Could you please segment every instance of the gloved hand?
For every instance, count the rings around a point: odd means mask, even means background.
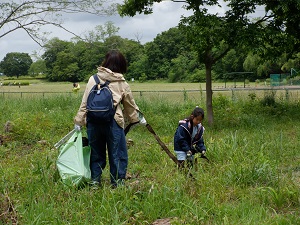
[[[196,153],[201,153],[203,156],[206,152],[205,148],[204,150],[201,150],[199,146],[195,146],[195,149]]]
[[[187,159],[188,161],[192,161],[193,159],[193,155],[191,150],[187,151]]]
[[[74,126],[75,131],[81,131],[81,126],[76,124]]]
[[[139,123],[144,126],[148,125],[147,124],[147,122],[145,118],[144,117],[143,112],[142,114],[139,110],[138,113]]]
[[[147,124],[147,122],[145,118],[143,117],[142,117],[139,122],[141,125],[146,126]]]

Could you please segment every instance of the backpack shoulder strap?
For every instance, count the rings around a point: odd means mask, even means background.
[[[97,74],[95,74],[94,76],[93,74],[94,79],[96,83],[96,84],[100,84],[100,81]]]
[[[100,83],[100,81],[97,74],[93,75],[93,76],[96,83],[97,84],[99,85]],[[107,87],[110,83],[109,79],[108,81],[107,79],[106,82],[100,86],[106,86],[107,84]]]

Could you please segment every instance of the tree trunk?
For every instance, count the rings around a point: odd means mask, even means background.
[[[213,92],[212,91],[212,76],[211,78],[212,65],[210,63],[206,63],[208,64],[205,64],[206,72],[206,106],[207,114],[206,112],[208,123],[208,125],[211,126],[213,125],[213,113],[212,96]]]

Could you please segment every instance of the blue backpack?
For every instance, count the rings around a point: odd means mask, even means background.
[[[94,76],[93,76],[96,82],[96,84],[91,90],[88,96],[86,110],[87,108],[87,122],[99,124],[107,123],[112,121],[114,117],[115,113],[115,109],[113,103],[113,98],[112,93],[108,86],[110,82],[106,81],[104,84],[100,84],[100,81],[96,73]]]

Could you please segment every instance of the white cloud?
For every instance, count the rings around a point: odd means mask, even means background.
[[[80,14],[76,15],[70,15],[65,19],[64,26],[71,31],[77,34],[81,34],[94,29],[96,25],[104,25],[105,22],[112,21],[116,27],[120,28],[118,33],[121,37],[136,40],[137,33],[141,42],[144,43],[151,41],[160,33],[167,30],[172,27],[177,26],[181,15],[188,12],[182,8],[182,3],[165,2],[154,5],[154,12],[150,15],[138,15],[134,17],[125,17],[121,18],[120,16],[104,17],[98,17],[91,15],[84,15]],[[17,30],[7,35],[0,39],[0,61],[4,58],[7,53],[12,52],[23,52],[32,54],[36,51],[41,52],[42,48],[29,37],[25,31],[21,30]],[[43,30],[51,31],[51,35],[48,37],[57,37],[63,40],[70,40],[72,35],[58,28],[52,26],[48,26]]]
[[[98,17],[88,14],[72,14],[64,18],[64,26],[72,32],[80,35],[84,32],[91,31],[98,25],[103,25],[108,21],[112,21],[116,27],[120,28],[118,33],[121,37],[136,40],[137,36],[143,44],[152,40],[160,33],[178,25],[179,22],[182,15],[188,16],[192,13],[187,11],[182,7],[183,3],[168,1],[163,1],[162,3],[154,3],[153,14],[147,15],[137,15],[133,17],[121,17],[117,15],[109,17]],[[0,39],[0,61],[4,58],[7,53],[12,52],[24,52],[32,54],[36,51],[42,53],[42,48],[36,43],[22,30],[18,30],[11,33]],[[53,33],[48,38],[57,37],[63,40],[70,40],[73,36],[69,33],[53,26],[48,26],[43,29]],[[222,7],[209,7],[210,12],[214,12],[218,11],[221,15],[224,11],[225,4],[220,0]]]

